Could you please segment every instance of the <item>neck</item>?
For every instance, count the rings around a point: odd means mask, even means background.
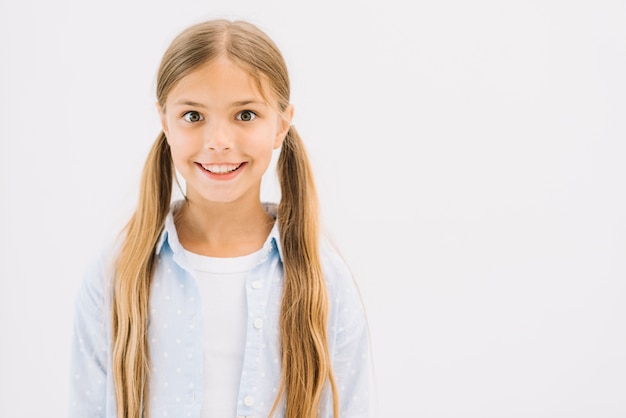
[[[274,219],[266,213],[260,201],[245,206],[240,203],[206,203],[202,204],[186,201],[176,215],[175,222],[179,239],[185,249],[198,254],[215,257],[235,257],[249,254],[260,249],[265,241],[274,223]]]

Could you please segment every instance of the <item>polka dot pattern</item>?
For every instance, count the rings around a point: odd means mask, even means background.
[[[150,408],[152,417],[187,417],[202,418],[202,307],[197,286],[187,264],[170,214],[157,248],[158,259],[151,287],[148,334],[152,363],[150,382]],[[246,295],[248,306],[248,324],[237,408],[237,417],[266,417],[274,402],[280,382],[280,354],[278,322],[282,289],[282,257],[278,230],[275,226],[264,246],[266,254],[246,279]],[[115,418],[115,403],[113,383],[110,371],[110,265],[115,252],[113,247],[89,269],[76,299],[74,336],[72,345],[70,418],[100,417]],[[324,273],[329,293],[330,309],[328,329],[330,350],[341,401],[341,417],[369,417],[371,374],[367,324],[361,300],[351,274],[342,259],[328,245],[321,248]],[[320,410],[320,418],[329,418],[333,415],[331,397],[326,392]],[[268,206],[270,213],[276,209]]]

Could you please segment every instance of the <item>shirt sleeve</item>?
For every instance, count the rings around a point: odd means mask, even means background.
[[[331,352],[333,367],[333,371],[339,393],[340,411],[340,418],[370,418],[375,416],[374,409],[374,377],[368,323],[365,308],[355,280],[352,274],[345,263],[338,254],[333,254],[327,261],[327,279],[329,283],[330,315],[330,328],[329,335],[331,342]]]
[[[108,367],[108,356],[109,348],[107,323],[106,316],[109,310],[105,308],[105,296],[104,271],[101,262],[96,262],[89,268],[75,297],[73,334],[71,344],[70,383],[69,418],[106,417],[106,394]]]

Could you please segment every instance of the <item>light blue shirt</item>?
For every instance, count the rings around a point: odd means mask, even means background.
[[[171,211],[156,247],[157,261],[151,287],[148,333],[152,365],[150,383],[150,417],[201,418],[203,382],[202,352],[202,301],[183,248],[179,242]],[[246,341],[237,407],[237,417],[267,417],[276,397],[280,382],[281,366],[278,323],[280,311],[283,280],[282,251],[276,222],[262,248],[264,254],[246,278],[246,292],[248,315]],[[111,268],[115,252],[111,248],[99,258],[88,271],[76,298],[74,335],[72,343],[71,384],[69,414],[70,418],[115,417],[115,395],[111,370]],[[352,275],[342,259],[329,244],[321,244],[320,252],[329,298],[328,340],[334,374],[339,392],[341,417],[370,417],[371,364],[367,323],[363,306]],[[320,410],[320,418],[332,417],[332,397],[327,389]],[[267,211],[275,217],[275,205],[266,205]],[[285,416],[280,408],[275,417]]]

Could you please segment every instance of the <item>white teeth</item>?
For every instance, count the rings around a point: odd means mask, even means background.
[[[212,173],[219,174],[223,174],[228,173],[234,171],[238,168],[239,168],[241,164],[237,165],[227,165],[223,164],[221,165],[209,164],[205,164],[207,165],[202,165],[203,168],[208,171]]]

